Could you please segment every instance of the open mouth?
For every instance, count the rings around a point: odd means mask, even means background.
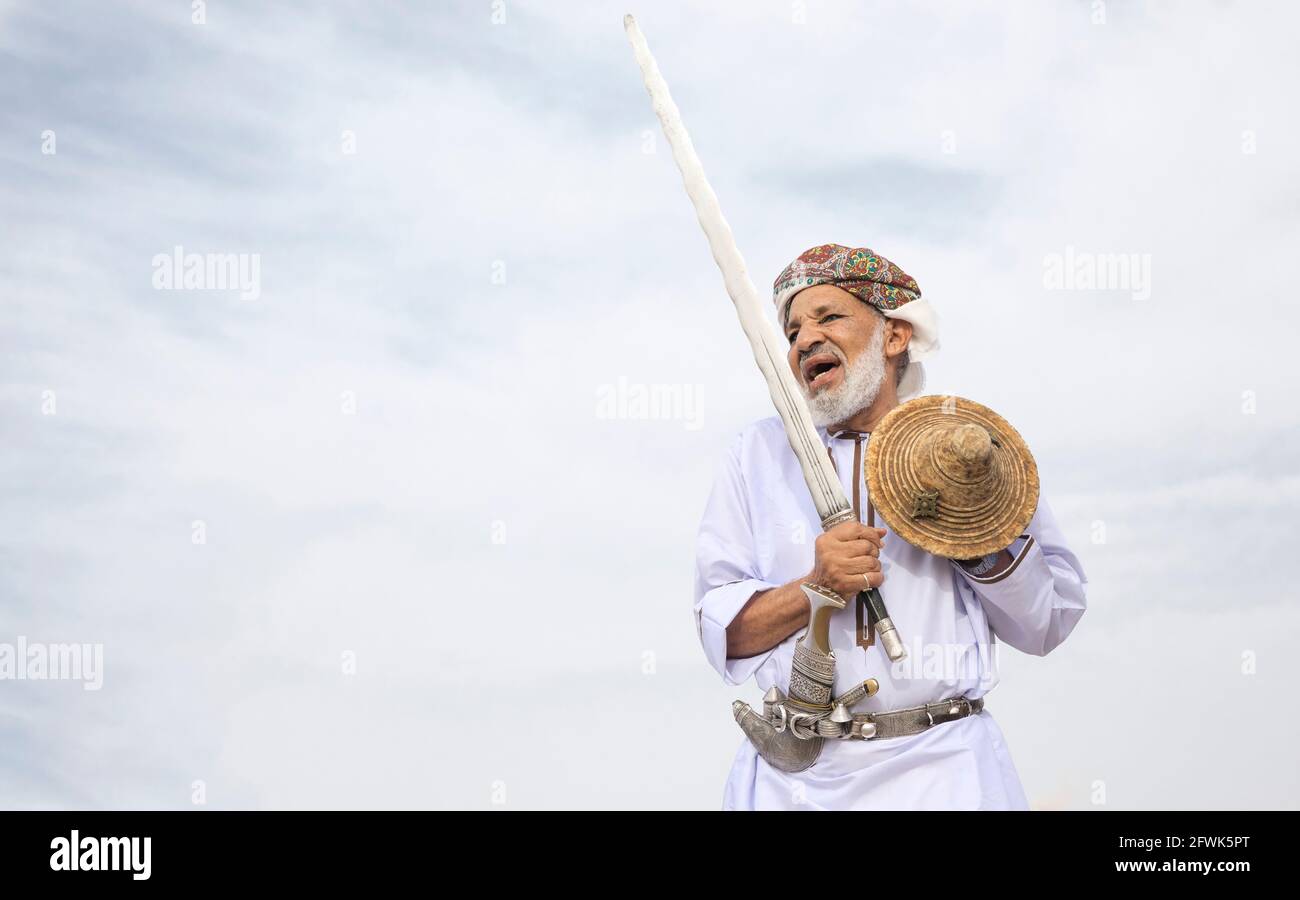
[[[802,371],[805,382],[811,390],[817,390],[827,385],[834,380],[842,367],[838,358],[829,353],[818,353],[805,360],[802,367]]]

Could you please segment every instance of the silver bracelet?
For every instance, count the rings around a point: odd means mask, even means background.
[[[960,563],[972,574],[977,577],[981,577],[995,568],[1001,552],[994,552],[969,565],[965,562]]]

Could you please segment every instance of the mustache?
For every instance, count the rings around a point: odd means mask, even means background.
[[[824,341],[800,353],[798,357],[798,363],[801,370],[807,359],[815,355],[828,352],[833,355],[839,360],[841,364],[847,364],[847,359],[841,350],[832,343],[828,341]]]

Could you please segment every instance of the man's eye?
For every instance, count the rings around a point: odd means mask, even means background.
[[[818,321],[823,323],[831,320],[840,318],[843,316],[840,314],[828,314]]]

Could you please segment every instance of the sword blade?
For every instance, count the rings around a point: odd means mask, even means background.
[[[664,79],[633,16],[627,14],[623,22],[651,100],[716,263],[771,396],[824,527],[852,518],[851,508],[811,418],[807,405],[788,365],[783,341],[764,314],[757,290],[748,275],[747,268]]]
[[[633,16],[624,16],[625,29],[647,89],[694,208],[739,319],[803,475],[824,529],[856,518],[813,423],[808,407],[787,363],[785,347],[766,316],[743,259],[665,81]],[[828,625],[830,600],[810,598],[810,625],[802,640],[809,647],[829,655]],[[877,632],[888,657],[896,661],[906,654],[878,591],[871,589],[871,600],[878,608]]]

